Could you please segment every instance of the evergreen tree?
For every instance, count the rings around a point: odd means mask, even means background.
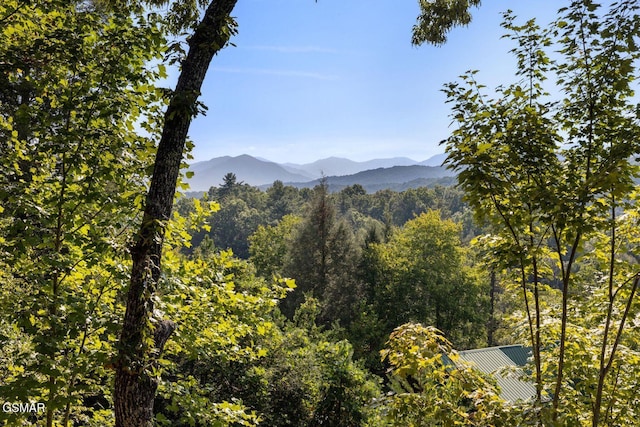
[[[242,182],[237,182],[237,178],[235,174],[229,171],[223,178],[223,182],[217,191],[217,195],[219,199],[224,199],[234,194],[237,187],[243,184]]]
[[[305,219],[299,227],[296,237],[292,240],[284,270],[284,274],[296,280],[297,288],[284,302],[282,310],[289,317],[293,316],[295,309],[304,301],[305,293],[320,300],[322,308],[320,317],[321,321],[327,324],[337,320],[347,320],[350,306],[358,293],[354,272],[359,253],[350,228],[342,221],[337,220],[335,208],[330,200],[326,180],[314,189],[315,194]]]

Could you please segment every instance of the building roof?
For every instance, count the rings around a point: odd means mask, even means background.
[[[519,345],[510,345],[479,349],[459,351],[460,359],[471,363],[474,367],[483,372],[492,376],[496,379],[501,391],[501,397],[506,400],[512,402],[519,400],[528,400],[534,398],[536,394],[535,386],[531,383],[520,379],[522,372],[521,368],[526,364],[527,360],[530,356],[530,349]],[[504,367],[515,367],[514,371],[510,373],[498,373]]]

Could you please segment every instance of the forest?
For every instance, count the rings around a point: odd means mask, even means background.
[[[640,111],[635,94],[640,32],[639,4],[630,0],[601,5],[589,0],[568,1],[558,12],[558,18],[545,28],[505,11],[502,26],[517,62],[512,81],[489,90],[473,69],[444,86],[453,129],[442,145],[448,156],[445,164],[457,173],[457,185],[369,193],[358,183],[332,193],[324,181],[312,189],[298,189],[276,180],[266,191],[243,183],[233,173],[201,195],[188,194],[188,163],[194,142],[187,137],[192,118],[206,109],[197,99],[208,66],[239,30],[233,18],[234,1],[4,0],[0,8],[0,426],[294,426],[298,427],[557,426],[636,426],[640,415],[640,211],[638,187],[640,151]],[[459,351],[509,344],[522,344],[530,354],[524,369],[495,374],[518,376],[536,388],[530,399],[511,401],[503,397],[494,375],[486,375],[459,357]],[[421,12],[413,29],[413,44],[444,44],[450,28],[470,23],[470,8],[480,1],[419,1]],[[179,64],[180,74],[175,90],[161,87],[168,66]]]

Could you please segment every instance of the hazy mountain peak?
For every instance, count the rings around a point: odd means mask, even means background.
[[[401,179],[413,180],[422,177],[446,176],[450,173],[442,173],[440,166],[446,155],[436,155],[422,162],[417,162],[412,159],[404,157],[397,157],[385,159],[377,159],[361,162],[334,156],[318,160],[311,163],[301,164],[286,163],[280,164],[263,159],[259,159],[246,154],[233,157],[229,156],[216,157],[207,161],[193,163],[188,168],[195,174],[189,181],[192,191],[206,191],[212,186],[221,185],[224,175],[230,172],[235,174],[239,182],[244,182],[250,185],[260,186],[273,183],[276,179],[285,182],[303,183],[313,181],[323,176],[336,178],[345,176],[344,182],[350,182],[350,175],[360,174],[352,179],[364,179],[368,182],[374,182],[377,178],[388,180],[390,176],[394,176],[393,182],[406,182]],[[415,166],[419,169],[412,168],[404,169],[398,167]],[[365,171],[374,172],[363,175]],[[433,166],[430,171],[428,166]]]

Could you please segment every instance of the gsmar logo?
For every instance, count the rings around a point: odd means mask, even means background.
[[[2,411],[6,413],[22,413],[45,412],[45,404],[40,402],[5,402],[2,406]]]

